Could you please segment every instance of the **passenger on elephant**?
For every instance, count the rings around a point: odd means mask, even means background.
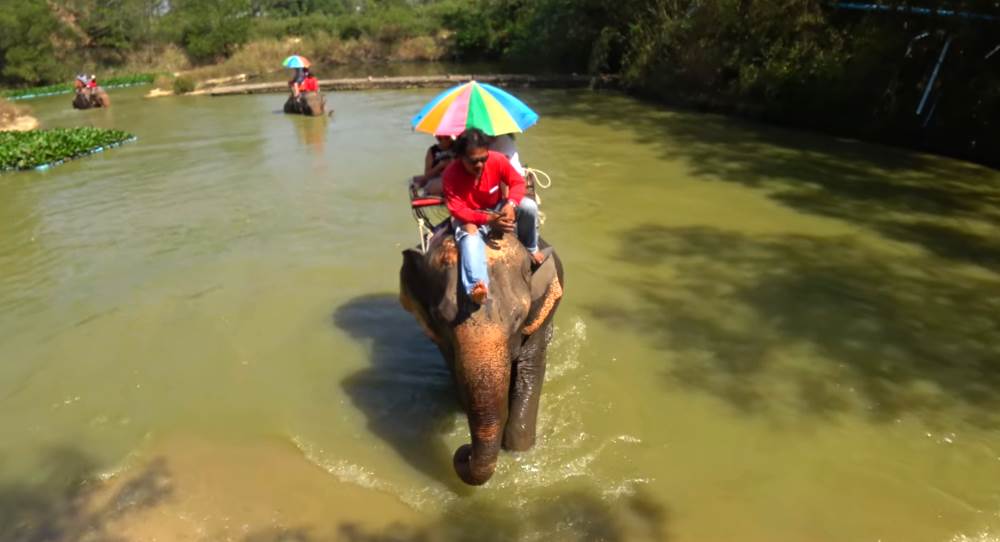
[[[424,174],[413,178],[413,184],[416,189],[423,188],[426,196],[440,196],[443,192],[441,176],[446,167],[451,163],[454,157],[453,150],[455,136],[448,136],[436,135],[437,143],[429,147],[425,155],[424,166]]]
[[[300,93],[300,86],[303,81],[305,77],[304,75],[303,68],[293,68],[293,77],[288,83],[292,96],[297,98]]]
[[[87,83],[87,89],[88,93],[92,96],[96,95],[100,89],[98,82],[96,78],[96,75],[92,74],[89,79]]]
[[[502,134],[504,135],[495,136],[490,143],[489,150],[498,152],[504,155],[510,162],[514,168],[520,175],[525,176],[526,172],[519,159],[519,155],[513,134]]]
[[[533,200],[525,197],[525,181],[502,154],[488,150],[489,138],[481,130],[473,128],[465,131],[454,144],[455,159],[443,172],[443,191],[446,204],[453,218],[456,243],[459,247],[461,284],[473,302],[482,305],[489,296],[489,279],[486,255],[486,238],[492,232],[515,233],[530,254],[535,265],[541,264],[545,258],[538,246],[538,208]],[[508,194],[505,200],[501,197],[501,185],[507,186]]]
[[[298,87],[300,92],[319,92],[319,87],[318,80],[311,72],[309,68],[303,68],[303,79]]]

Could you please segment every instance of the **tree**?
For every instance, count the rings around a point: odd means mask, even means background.
[[[220,0],[209,2],[198,0],[174,0],[165,22],[171,33],[173,40],[185,49],[194,62],[209,62],[231,55],[237,47],[248,40],[253,7],[251,0]]]
[[[0,79],[15,84],[32,84],[55,81],[64,75],[66,70],[58,60],[53,40],[66,37],[63,27],[53,14],[44,0],[0,0]]]

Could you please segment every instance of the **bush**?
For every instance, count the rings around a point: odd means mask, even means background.
[[[171,4],[171,10],[166,19],[166,31],[173,41],[184,48],[193,61],[201,63],[216,61],[232,54],[238,46],[248,41],[250,32],[251,3],[247,0],[220,0],[209,2],[198,0],[173,0]]]
[[[133,135],[123,131],[84,127],[25,131],[23,132],[0,132],[0,171],[30,169],[43,165],[71,159],[91,153],[98,149],[116,145],[131,139]]]
[[[196,84],[194,80],[187,76],[182,75],[174,79],[172,86],[174,93],[178,95],[185,94],[194,91],[196,87]]]

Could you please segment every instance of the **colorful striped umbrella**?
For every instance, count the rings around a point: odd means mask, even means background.
[[[303,68],[310,67],[311,65],[310,61],[306,58],[302,56],[298,55],[293,55],[286,58],[282,63],[283,67],[295,69],[296,68]]]
[[[412,120],[414,130],[435,135],[459,135],[468,128],[479,128],[489,135],[498,135],[521,132],[537,123],[539,116],[516,97],[494,86],[471,81],[448,90],[439,95],[423,108]]]

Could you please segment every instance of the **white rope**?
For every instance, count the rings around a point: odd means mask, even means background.
[[[526,171],[535,176],[536,182],[536,186],[541,188],[546,189],[550,188],[552,184],[552,180],[550,176],[545,172],[541,170],[530,168],[526,168]],[[545,180],[543,183],[542,178],[543,176]]]
[[[418,234],[420,238],[421,253],[427,253],[429,234],[430,236],[430,228],[427,227],[426,221],[422,218],[418,218]]]
[[[544,171],[531,168],[525,168],[527,176],[531,176],[534,180],[535,192],[535,200],[539,207],[542,205],[542,199],[539,189],[547,189],[551,187],[552,183],[551,177]],[[544,225],[546,218],[545,213],[539,210],[539,224]]]

